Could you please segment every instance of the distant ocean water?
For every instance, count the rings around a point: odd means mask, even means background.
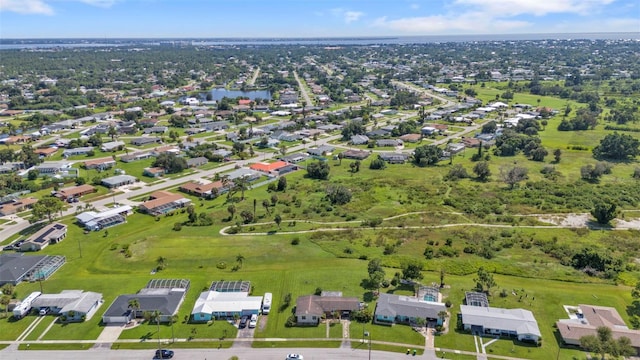
[[[550,40],[624,40],[629,39],[640,40],[640,32],[615,33],[604,32],[600,33],[559,33],[537,34],[498,34],[476,35],[444,35],[422,36],[398,36],[326,38],[209,38],[177,39],[146,39],[142,38],[130,39],[0,39],[0,49],[25,49],[46,48],[101,47],[176,44],[210,46],[241,45],[314,45],[334,46],[345,45],[376,45],[399,44],[418,44],[460,42],[505,41]]]

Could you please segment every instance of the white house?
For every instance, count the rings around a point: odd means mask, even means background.
[[[509,309],[464,305],[460,305],[462,321],[464,329],[479,334],[484,334],[511,337],[515,337],[520,341],[537,342],[542,337],[536,320],[531,311],[520,309]]]

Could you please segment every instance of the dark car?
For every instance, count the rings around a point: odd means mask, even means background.
[[[161,349],[163,350],[156,350],[155,354],[154,359],[171,359],[174,355],[174,351],[165,349]]]
[[[249,317],[247,316],[242,316],[240,320],[239,327],[240,328],[245,328],[247,326],[249,319]]]

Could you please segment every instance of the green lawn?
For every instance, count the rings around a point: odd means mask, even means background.
[[[163,342],[161,347],[170,349],[191,348],[210,348],[214,349],[219,348],[229,348],[233,345],[233,341],[201,341],[195,340],[193,341],[169,342]],[[111,348],[112,350],[127,349],[157,349],[158,345],[157,341],[151,340],[132,343],[133,342],[117,342],[113,344]]]
[[[401,353],[406,355],[408,348],[407,347],[372,343],[371,346],[371,350]],[[355,350],[369,351],[368,343],[362,344],[364,343],[358,343],[352,342],[351,347]],[[416,355],[424,355],[424,347],[411,347],[410,353],[413,354],[413,350],[416,350]]]
[[[236,337],[237,328],[225,321],[216,321],[211,324],[190,324],[179,321],[173,325],[173,336],[178,339],[231,339]],[[133,328],[124,330],[121,334],[120,339],[137,339],[150,341],[158,338],[158,328],[160,329],[160,339],[172,339],[172,326],[168,324],[162,324],[158,327],[157,324],[145,322]]]
[[[413,330],[410,326],[398,324],[392,326],[373,324],[363,324],[355,322],[352,322],[349,329],[350,331],[350,337],[353,339],[363,339],[363,330],[369,333],[373,341],[380,341],[404,344],[409,344],[424,347],[425,343],[425,337]]]
[[[37,316],[27,316],[19,320],[15,320],[12,315],[8,318],[0,319],[0,327],[3,329],[0,332],[0,340],[15,340],[28,328],[31,323],[37,319]],[[30,293],[24,293],[25,297]]]
[[[292,340],[290,341],[256,341],[252,342],[252,347],[255,348],[336,348],[340,347],[342,341],[333,341],[329,340],[325,341],[314,341],[310,340],[306,341],[302,340]]]
[[[92,343],[55,343],[51,344],[43,343],[37,343],[25,344],[23,343],[18,346],[18,350],[43,350],[47,351],[54,350],[86,350],[90,349],[95,345]]]

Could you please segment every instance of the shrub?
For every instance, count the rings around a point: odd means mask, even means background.
[[[176,231],[181,231],[182,227],[182,223],[180,222],[176,222],[175,224],[174,222],[173,230]]]
[[[296,317],[293,315],[292,315],[288,317],[285,323],[285,327],[294,327],[296,324]]]
[[[300,241],[301,240],[297,237],[296,236],[293,240],[292,238],[291,245],[299,245]]]

